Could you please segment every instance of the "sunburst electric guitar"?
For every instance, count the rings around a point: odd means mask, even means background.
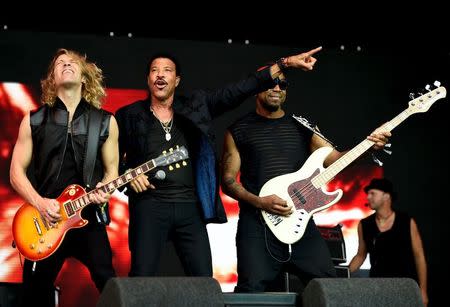
[[[73,228],[79,228],[84,226],[89,222],[81,217],[81,210],[90,204],[89,195],[95,191],[100,190],[106,193],[112,192],[116,189],[126,184],[141,174],[148,172],[156,167],[170,165],[168,169],[174,169],[171,164],[175,163],[175,167],[180,168],[179,160],[185,165],[185,160],[188,159],[188,152],[184,145],[175,149],[171,149],[160,156],[145,163],[129,171],[101,187],[88,192],[81,186],[74,184],[67,187],[56,200],[59,202],[60,208],[59,212],[63,218],[53,227],[50,226],[35,207],[26,203],[19,208],[14,217],[12,229],[15,244],[22,255],[26,258],[33,261],[41,260],[48,257],[54,253],[62,243],[66,233]]]
[[[305,231],[308,222],[314,213],[321,211],[335,204],[342,197],[343,193],[340,189],[330,192],[326,190],[327,183],[333,179],[337,174],[365,152],[375,143],[366,139],[325,169],[323,164],[327,156],[332,152],[333,148],[329,147],[323,147],[313,152],[302,167],[296,172],[278,176],[266,182],[259,193],[261,197],[274,194],[287,201],[294,209],[292,214],[288,216],[283,216],[272,214],[262,210],[262,215],[266,223],[274,235],[282,242],[287,244],[291,244],[301,239]],[[415,113],[426,112],[435,101],[446,96],[446,89],[443,87],[439,87],[419,97],[409,101],[409,107],[394,118],[379,129],[383,131],[391,131],[402,122],[411,115]]]

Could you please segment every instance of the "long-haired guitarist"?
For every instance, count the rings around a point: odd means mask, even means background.
[[[118,128],[114,116],[100,108],[105,95],[102,72],[98,67],[76,51],[59,49],[51,60],[46,77],[41,81],[42,91],[42,106],[24,117],[20,126],[18,138],[13,152],[10,171],[10,180],[13,187],[36,213],[29,222],[16,227],[34,227],[39,234],[52,229],[62,228],[62,205],[56,198],[71,184],[94,188],[99,186],[118,176]],[[87,226],[68,231],[64,240],[56,251],[45,259],[35,262],[26,259],[23,267],[24,306],[54,306],[54,282],[66,258],[75,257],[87,267],[98,290],[102,289],[108,279],[116,275],[112,265],[112,253],[105,227],[107,208],[103,204],[108,202],[110,195],[101,191],[89,195],[91,201],[97,205],[88,206],[83,212],[83,217],[89,221]],[[39,254],[52,247],[43,238],[35,244],[30,244],[29,249]],[[89,130],[97,134],[92,140],[90,148],[93,154],[87,154],[88,138]],[[75,192],[68,190],[68,198]]]
[[[222,187],[225,193],[239,201],[240,210],[236,240],[238,281],[235,292],[260,292],[267,291],[268,287],[284,269],[290,267],[292,272],[304,282],[316,277],[332,277],[336,276],[328,249],[312,219],[308,223],[302,239],[290,245],[281,242],[274,236],[261,217],[261,209],[275,216],[273,223],[277,223],[276,216],[289,216],[293,209],[285,200],[275,195],[260,197],[259,193],[265,182],[274,177],[295,172],[304,164],[311,152],[323,146],[332,146],[315,131],[314,127],[303,120],[303,125],[291,116],[286,114],[282,107],[285,101],[288,83],[282,72],[274,82],[271,88],[258,94],[256,100],[256,112],[251,112],[235,122],[226,133],[224,142]],[[316,61],[311,51],[299,55],[281,59],[278,63],[283,72],[294,61],[302,61],[313,67]],[[384,146],[391,134],[388,132],[372,133],[367,139],[375,142],[374,148],[378,149]],[[331,164],[345,153],[333,150],[325,161],[325,166]],[[235,180],[240,172],[240,183]]]

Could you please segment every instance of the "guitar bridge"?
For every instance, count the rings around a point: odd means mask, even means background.
[[[267,216],[272,224],[275,226],[276,226],[283,221],[282,217],[281,216],[269,213],[267,213]]]

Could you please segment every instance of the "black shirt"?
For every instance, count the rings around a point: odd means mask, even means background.
[[[197,198],[195,191],[193,175],[192,163],[189,159],[184,161],[180,161],[170,165],[160,167],[150,172],[148,176],[152,183],[156,189],[148,191],[145,196],[162,202],[195,202]],[[192,155],[192,142],[194,142],[195,129],[187,120],[180,116],[174,115],[173,121],[171,125],[170,134],[170,140],[166,141],[166,133],[158,119],[153,116],[150,125],[149,135],[148,136],[151,141],[149,144],[150,151],[150,155],[154,158],[162,154],[161,150],[168,152],[171,148],[175,149],[179,146],[185,146]],[[153,179],[156,172],[161,169],[165,171],[166,176],[163,180]]]
[[[301,125],[289,115],[285,115],[277,119],[272,119],[261,116],[255,112],[251,112],[231,126],[229,129],[238,148],[241,159],[241,182],[246,189],[252,193],[258,195],[262,186],[269,180],[277,176],[297,171],[304,163],[310,154],[310,145],[312,132]]]

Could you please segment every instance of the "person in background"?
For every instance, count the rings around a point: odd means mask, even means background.
[[[368,254],[370,254],[370,277],[402,277],[411,278],[417,281],[420,288],[424,305],[427,306],[428,302],[427,287],[427,266],[421,237],[415,220],[406,213],[393,209],[393,203],[396,199],[396,195],[392,182],[385,178],[375,178],[363,189],[367,194],[368,205],[375,213],[361,220],[358,225],[358,233],[359,243],[357,253],[349,263],[350,272],[354,272],[359,269],[365,260]]]

